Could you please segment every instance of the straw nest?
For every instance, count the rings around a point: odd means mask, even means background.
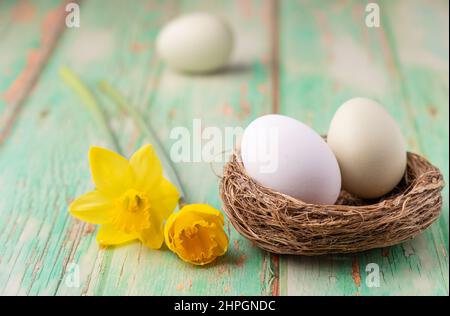
[[[350,253],[397,244],[413,238],[424,230],[439,217],[442,203],[441,191],[444,185],[443,177],[439,170],[418,154],[408,153],[407,170],[404,177],[397,187],[387,195],[375,200],[363,200],[342,191],[336,205],[320,205],[308,204],[289,196],[259,185],[247,175],[240,159],[239,153],[235,152],[225,166],[220,188],[224,211],[237,231],[263,249],[273,253],[303,255],[309,256],[333,253]]]

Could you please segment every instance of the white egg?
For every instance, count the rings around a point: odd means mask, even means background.
[[[389,192],[399,183],[405,172],[407,161],[406,146],[400,129],[396,122],[380,104],[372,100],[364,98],[352,98],[339,107],[333,118],[329,128],[327,141],[334,153],[340,166],[342,177],[342,186],[347,191],[363,198],[377,198]]]
[[[272,114],[260,117],[253,121],[245,130],[241,142],[241,155],[243,164],[249,176],[264,186],[306,202],[316,204],[334,204],[340,192],[341,180],[339,166],[333,153],[322,137],[306,125],[292,118],[281,115]]]
[[[233,45],[233,38],[231,29],[225,21],[216,15],[205,13],[193,13],[181,16],[171,21],[161,30],[156,41],[157,51],[160,57],[171,67],[180,71],[197,73],[214,71],[223,67],[228,61],[230,57]]]

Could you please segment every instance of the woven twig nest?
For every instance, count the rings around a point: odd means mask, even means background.
[[[308,204],[289,196],[259,185],[247,175],[240,158],[240,154],[235,152],[225,166],[220,188],[224,211],[237,231],[263,249],[277,254],[316,255],[335,253],[351,253],[398,244],[417,236],[439,217],[442,203],[441,191],[444,185],[443,177],[439,170],[418,154],[408,153],[407,173],[397,187],[387,195],[375,200],[361,200],[342,190],[336,205],[320,205]]]

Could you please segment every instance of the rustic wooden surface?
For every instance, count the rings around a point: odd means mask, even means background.
[[[288,114],[311,125],[319,132],[324,133],[336,108],[345,100],[356,95],[379,99],[397,119],[408,141],[409,149],[424,155],[440,168],[448,182],[449,140],[449,84],[448,1],[380,1],[381,28],[367,28],[364,23],[366,3],[359,1],[291,1],[287,0],[221,1],[133,1],[133,6],[124,1],[81,1],[81,28],[65,29],[62,2],[55,0],[23,1],[2,0],[0,6],[0,293],[6,295],[162,295],[303,295],[449,295],[448,248],[449,222],[448,185],[444,191],[443,213],[438,222],[416,239],[401,245],[354,255],[307,258],[271,255],[254,247],[226,223],[230,238],[230,249],[227,255],[210,266],[199,268],[184,263],[167,250],[151,251],[136,243],[112,249],[99,249],[95,241],[95,227],[75,220],[68,215],[67,205],[76,196],[92,188],[87,160],[89,145],[100,145],[115,149],[89,112],[82,107],[79,99],[58,76],[59,67],[68,66],[94,91],[98,80],[108,80],[122,92],[155,130],[168,151],[173,142],[169,137],[170,130],[177,126],[192,127],[192,118],[201,118],[203,126],[243,126],[259,115],[272,112]],[[207,76],[187,76],[170,71],[155,55],[154,40],[162,25],[177,14],[197,10],[217,12],[228,18],[235,32],[236,46],[230,66],[223,72]],[[207,163],[177,163],[176,168],[186,189],[188,202],[206,202],[220,208],[217,177]],[[121,151],[128,155],[146,141],[132,120],[107,99],[98,95]],[[381,276],[380,287],[367,287],[367,263],[379,264]],[[79,267],[80,283],[77,287],[66,281],[75,263]],[[220,164],[211,166],[220,172]]]

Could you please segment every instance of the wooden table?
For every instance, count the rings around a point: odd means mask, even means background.
[[[199,268],[184,263],[168,250],[153,251],[134,243],[118,248],[100,249],[95,241],[95,227],[73,219],[67,212],[68,202],[92,187],[87,158],[89,146],[100,145],[116,149],[92,115],[57,73],[62,66],[70,67],[94,92],[98,81],[107,80],[121,91],[154,130],[168,152],[174,141],[168,137],[173,127],[182,126],[192,129],[193,118],[201,118],[203,126],[244,126],[259,115],[274,112],[286,114],[310,124],[320,133],[325,133],[335,109],[345,100],[355,96],[371,97],[383,103],[401,126],[410,150],[426,156],[441,169],[447,182],[449,174],[449,82],[448,1],[380,1],[381,28],[366,27],[365,1],[205,1],[85,1],[81,3],[81,28],[66,28],[64,6],[56,0],[18,1],[2,0],[0,7],[0,293],[6,295],[291,295],[449,295],[449,222],[448,185],[444,190],[444,205],[440,220],[415,240],[393,247],[352,255],[336,255],[310,258],[272,255],[254,247],[226,223],[230,238],[230,248],[226,256],[209,266]],[[229,20],[235,32],[236,46],[230,66],[221,73],[205,76],[187,76],[170,71],[155,55],[154,41],[162,25],[177,14],[196,10],[218,12]],[[217,177],[208,163],[176,163],[176,168],[185,187],[188,202],[205,202],[220,208]],[[147,140],[130,118],[102,95],[97,95],[122,152],[128,156]],[[368,287],[366,267],[370,263],[378,264],[380,271],[380,287]],[[68,277],[79,273],[79,284]],[[212,168],[220,172],[220,163]]]

